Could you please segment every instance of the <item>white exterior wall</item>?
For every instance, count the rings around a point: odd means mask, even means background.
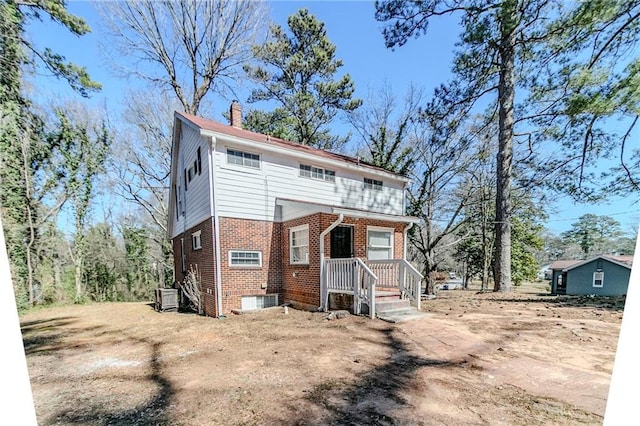
[[[310,202],[332,206],[365,210],[384,214],[403,215],[403,183],[367,172],[367,168],[362,167],[362,173],[347,168],[318,164],[274,153],[264,152],[232,144],[218,137],[215,150],[217,212],[220,216],[249,219],[273,221],[276,216],[276,198]],[[227,163],[227,148],[260,155],[260,169],[256,169]],[[335,171],[335,182],[328,182],[299,176],[301,163]],[[383,184],[382,191],[364,189],[364,177],[381,180]]]
[[[185,123],[181,124],[180,142],[177,163],[177,180],[173,183],[178,186],[183,205],[184,215],[180,214],[176,216],[177,202],[174,208],[169,214],[173,215],[174,224],[172,238],[212,216],[209,180],[210,176],[209,153],[208,141],[196,130]],[[200,174],[196,173],[187,185],[186,192],[184,182],[184,169],[194,168],[194,162],[197,158],[197,150],[200,146],[201,159],[200,163],[202,169]]]

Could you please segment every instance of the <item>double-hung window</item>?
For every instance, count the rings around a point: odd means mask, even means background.
[[[259,169],[260,167],[260,155],[236,150],[227,149],[227,161],[229,164],[233,164]]]
[[[376,260],[393,259],[393,250],[394,232],[393,228],[367,227],[367,258],[370,260]]]
[[[309,264],[309,225],[303,225],[289,229],[290,242],[290,264]]]
[[[597,271],[593,273],[593,287],[601,288],[603,287],[604,277],[604,272],[602,271]]]

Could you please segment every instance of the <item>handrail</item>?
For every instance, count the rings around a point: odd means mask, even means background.
[[[364,268],[365,272],[366,272],[375,280],[379,279],[378,278],[376,274],[359,258],[355,258],[360,265],[360,266]]]
[[[402,269],[407,272],[411,275],[413,279],[413,283],[406,283],[406,276],[403,276],[402,279],[403,289],[408,292],[409,296],[414,300],[416,307],[418,311],[420,310],[421,300],[421,282],[423,275],[410,263],[405,259],[401,259]]]
[[[406,267],[408,267],[412,274],[417,276],[420,280],[421,279],[425,277],[410,263],[405,259],[401,259],[402,263],[404,263]]]

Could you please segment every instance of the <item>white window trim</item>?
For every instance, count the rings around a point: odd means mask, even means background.
[[[604,283],[604,271],[595,271],[593,274],[593,287],[598,288],[602,288]],[[596,283],[597,277],[596,279],[597,274],[600,274],[600,279],[598,280],[602,283],[600,285],[596,285]]]
[[[230,250],[228,253],[229,266],[233,268],[262,268],[262,252],[257,250]],[[258,258],[259,264],[234,264],[232,256],[233,253],[258,253]]]
[[[318,181],[326,182],[331,183],[335,183],[336,175],[335,170],[324,168],[326,167],[317,166],[312,164],[308,164],[300,163],[299,166],[299,177],[306,179],[310,179]],[[303,165],[305,167],[309,167],[310,169],[311,176],[304,176],[302,173],[302,169]],[[322,178],[313,177],[313,170],[314,168],[322,171]],[[334,173],[331,175],[333,179],[326,179],[327,172]]]
[[[308,265],[309,263],[310,244],[309,231],[309,224],[297,226],[295,227],[289,228],[289,250],[290,264],[295,265]],[[293,248],[294,250],[293,241],[293,233],[299,231],[303,230],[307,230],[307,256],[306,260],[298,261],[294,261],[293,256]],[[298,247],[305,247],[303,246],[295,246]]]
[[[201,229],[191,234],[192,238],[192,249],[194,250],[198,250],[202,249],[201,233]]]
[[[375,191],[383,191],[384,186],[384,182],[382,180],[371,178],[365,177],[363,180],[364,189],[367,189]],[[379,187],[375,186],[376,181],[380,183]],[[371,180],[372,182],[371,184],[367,183],[366,180]]]
[[[227,167],[233,169],[245,171],[251,171],[256,172],[262,170],[262,155],[256,152],[244,150],[243,148],[238,148],[225,146],[223,153],[225,159],[224,164]],[[229,162],[229,157],[228,150],[235,151],[258,156],[258,167],[255,167],[242,164],[243,165]]]
[[[390,259],[394,259],[395,232],[394,228],[383,227],[373,226],[367,226],[366,244],[367,250],[367,259],[369,259],[369,247],[370,249],[369,240],[369,231],[375,231],[390,232],[391,237],[390,240]],[[382,248],[382,247],[387,248],[386,246],[375,246]]]

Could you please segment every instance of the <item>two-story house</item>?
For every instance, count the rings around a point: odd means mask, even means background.
[[[358,159],[313,148],[241,129],[241,106],[234,101],[230,109],[231,126],[183,113],[175,113],[173,138],[168,233],[173,243],[176,282],[181,283],[190,267],[196,269],[203,291],[205,315],[216,317],[236,309],[257,309],[287,302],[302,309],[327,309],[330,303],[339,303],[343,295],[357,313],[375,311],[375,290],[395,290],[419,305],[420,275],[405,260],[407,231],[418,219],[404,215],[407,178],[365,163]],[[330,295],[341,296],[330,302]]]

